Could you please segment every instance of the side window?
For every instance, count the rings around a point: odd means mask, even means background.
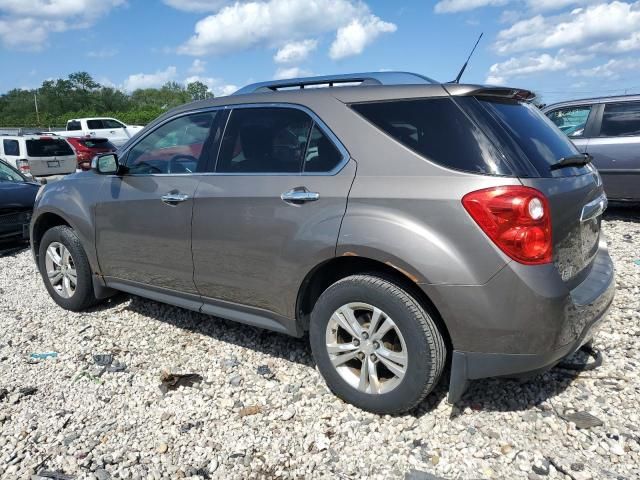
[[[216,168],[216,172],[227,173],[299,173],[312,124],[311,118],[304,112],[291,108],[259,108],[242,108],[233,110],[224,134]]]
[[[640,136],[640,102],[625,102],[623,103],[611,103],[605,105],[600,136],[610,137],[627,136]]]
[[[97,120],[93,119],[95,120],[87,120],[87,128],[91,130],[100,129],[104,128],[102,120]]]
[[[548,113],[547,115],[556,126],[566,135],[571,138],[579,138],[584,136],[584,132],[589,115],[591,111],[592,106],[576,106],[574,107],[562,108]]]
[[[130,174],[156,174],[193,173],[197,171],[199,162],[216,112],[205,112],[180,117],[170,121],[153,131],[134,146],[129,152],[127,158],[127,164]]]
[[[328,172],[332,170],[339,164],[342,159],[342,155],[329,138],[314,124],[309,141],[304,164],[303,171],[309,173]]]
[[[67,128],[66,126],[67,131],[74,131],[81,130],[81,122],[79,121],[69,121],[67,124]]]
[[[5,139],[4,138],[3,143],[4,154],[10,156],[18,156],[20,155],[19,150],[19,144],[17,140],[9,140]]]
[[[110,129],[124,128],[124,125],[119,122],[115,120],[109,119],[104,119],[102,120],[103,128]]]

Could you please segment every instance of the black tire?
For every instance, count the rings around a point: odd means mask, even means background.
[[[82,311],[94,305],[98,302],[94,294],[91,268],[86,254],[77,235],[69,226],[57,226],[46,231],[41,240],[39,248],[39,270],[47,290],[55,302],[64,309],[74,311]],[[57,242],[66,247],[72,257],[77,276],[77,281],[75,292],[70,297],[65,298],[58,293],[51,283],[47,275],[46,262],[46,255],[47,249],[53,242]]]
[[[433,389],[437,384],[444,368],[447,353],[444,340],[431,316],[419,302],[397,285],[385,279],[368,275],[353,275],[338,281],[325,290],[315,305],[311,317],[309,336],[313,355],[319,369],[331,391],[340,398],[364,410],[379,414],[397,414],[406,412],[416,407]],[[362,302],[375,306],[392,318],[403,337],[406,345],[408,360],[404,376],[394,389],[385,393],[373,394],[362,391],[351,385],[341,376],[331,362],[326,345],[327,326],[333,313],[342,306],[354,302]]]

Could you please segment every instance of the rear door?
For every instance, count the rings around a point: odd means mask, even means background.
[[[300,108],[280,106],[236,108],[232,111],[221,143],[214,173],[203,177],[197,191],[193,219],[193,237],[194,279],[205,303],[203,311],[217,314],[217,308],[230,302],[291,319],[295,317],[296,294],[306,275],[320,262],[334,257],[339,228],[345,211],[348,194],[355,174],[355,165],[333,134],[310,112]]]
[[[597,134],[590,140],[587,150],[594,158],[594,163],[602,177],[606,194],[612,200],[640,201],[640,100],[615,103],[606,103],[601,106],[599,128]]]
[[[72,147],[64,138],[52,136],[45,136],[38,138],[29,138],[25,140],[27,158],[29,163],[31,174],[35,176],[64,175],[75,172],[77,165],[77,157]]]
[[[523,184],[540,190],[548,199],[551,211],[554,262],[563,280],[569,288],[575,287],[589,272],[598,249],[601,217],[607,204],[598,174],[592,165],[572,166],[556,169],[549,168],[561,159],[579,154],[576,147],[567,137],[554,128],[554,124],[533,105],[513,100],[488,97],[457,99],[496,141],[506,156],[520,172],[519,177]]]
[[[148,133],[123,154],[122,160],[128,167],[127,174],[108,176],[96,206],[96,230],[98,258],[102,272],[111,284],[139,285],[186,294],[198,296],[193,280],[193,265],[191,251],[191,224],[194,196],[200,178],[197,171],[199,163],[208,161],[206,143],[211,125],[216,119],[216,112],[202,112],[183,115],[168,121]],[[194,131],[200,139],[197,149],[193,143]],[[184,132],[192,132],[187,138]]]

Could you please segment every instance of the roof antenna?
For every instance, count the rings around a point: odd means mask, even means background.
[[[483,35],[483,31],[479,36],[465,63],[464,64],[461,69],[454,81],[450,82],[453,83],[458,84],[467,66],[469,61],[481,39]]]

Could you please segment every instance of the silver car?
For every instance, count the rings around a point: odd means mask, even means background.
[[[622,203],[640,202],[640,94],[623,96],[595,98],[558,103],[545,107],[544,112],[574,143],[579,150],[592,156],[593,162],[602,177],[605,191],[610,201]]]
[[[334,393],[348,402],[376,413],[398,413],[414,408],[438,383],[446,365],[450,363],[449,400],[458,401],[470,380],[493,376],[519,376],[548,369],[590,340],[612,302],[615,288],[612,262],[599,229],[606,203],[599,174],[576,148],[540,111],[527,102],[533,96],[528,90],[439,83],[413,73],[382,72],[278,81],[247,86],[236,95],[187,104],[159,117],[115,154],[102,154],[94,159],[92,171],[73,175],[40,190],[31,226],[32,250],[48,292],[61,307],[78,312],[119,290],[215,316],[298,336],[308,335],[316,364]]]

